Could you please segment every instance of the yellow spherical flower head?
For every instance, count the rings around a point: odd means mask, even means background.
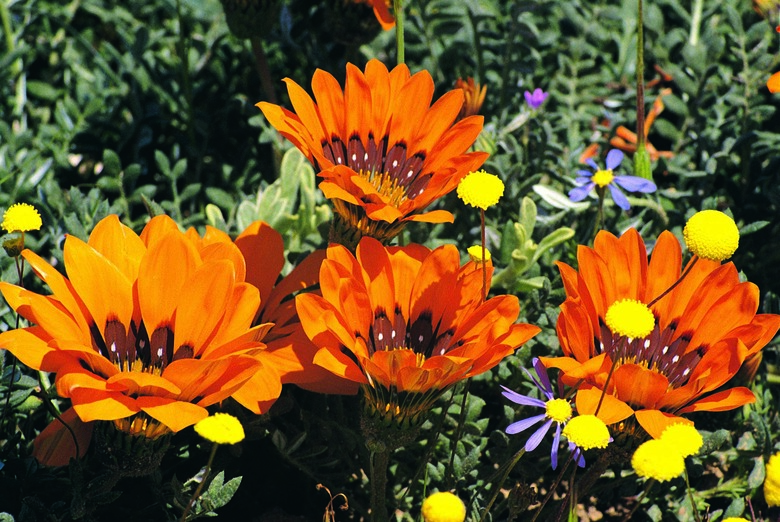
[[[676,423],[667,427],[661,435],[660,439],[668,444],[676,450],[683,457],[687,457],[698,453],[703,444],[703,438],[693,425],[681,423]]]
[[[5,211],[2,224],[0,225],[7,233],[18,232],[24,232],[41,229],[42,224],[41,216],[38,211],[31,205],[24,203],[18,203],[13,205]]]
[[[738,247],[739,241],[739,231],[733,219],[722,212],[711,210],[704,210],[693,215],[687,222],[683,231],[684,239],[689,251],[701,258],[716,261],[722,261],[731,257]]]
[[[723,521],[721,522],[751,522],[746,519],[741,517],[729,517],[721,520]]]
[[[610,436],[609,431],[603,421],[594,415],[579,415],[571,419],[564,428],[562,433],[568,440],[583,450],[587,450],[595,448],[605,448],[610,441]]]
[[[655,318],[653,314],[645,304],[635,300],[629,299],[623,299],[612,304],[608,309],[605,317],[605,321],[608,327],[613,333],[626,337],[634,339],[640,339],[645,337],[651,333],[655,325]]]
[[[457,195],[466,204],[485,210],[493,205],[497,204],[504,191],[504,184],[498,176],[497,176],[481,170],[469,173],[459,184],[457,188]]]
[[[471,261],[478,263],[482,263],[483,259],[483,248],[479,245],[475,245],[466,249],[470,257]],[[490,252],[486,249],[484,249],[484,261],[486,262],[491,260],[491,256]]]
[[[205,418],[194,425],[195,431],[204,438],[217,444],[234,444],[243,440],[245,436],[243,428],[239,420],[235,417],[229,414],[223,413],[216,413],[213,415]]]
[[[425,522],[463,522],[466,517],[466,508],[463,502],[455,495],[449,492],[438,492],[431,495],[423,502],[422,509],[422,514]]]
[[[641,444],[635,451],[631,461],[632,466],[637,474],[641,477],[654,479],[660,482],[668,481],[677,477],[683,473],[685,465],[683,456],[672,446],[666,441],[659,439],[652,439]]]
[[[766,476],[763,488],[765,499],[769,506],[780,506],[780,452],[770,457],[769,461],[766,465]]]

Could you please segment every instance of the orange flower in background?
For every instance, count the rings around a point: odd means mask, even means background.
[[[674,153],[670,151],[658,151],[648,140],[648,135],[651,127],[656,118],[665,109],[662,98],[667,95],[672,93],[671,89],[667,88],[662,90],[659,95],[655,100],[651,109],[647,114],[644,125],[644,135],[645,147],[652,161],[656,161],[660,158],[670,158],[674,157]],[[637,147],[637,134],[622,125],[615,130],[616,135],[610,139],[610,144],[615,147],[625,152],[634,153]]]
[[[631,229],[618,239],[606,231],[598,232],[593,248],[580,246],[578,253],[579,272],[564,263],[558,263],[567,296],[561,308],[557,329],[564,357],[542,358],[546,366],[560,368],[564,382],[572,386],[583,380],[577,395],[577,405],[579,413],[595,413],[606,383],[606,395],[598,414],[613,424],[634,414],[641,427],[656,439],[668,424],[681,421],[680,415],[697,411],[726,411],[754,401],[753,393],[745,387],[724,387],[739,370],[746,359],[760,352],[780,328],[780,315],[758,314],[759,290],[753,283],[741,283],[734,264],[698,259],[681,282],[657,302],[652,302],[681,277],[682,251],[679,241],[669,232],[662,233],[657,240],[649,264],[644,243],[636,230]]]
[[[776,93],[780,92],[780,71],[772,75],[767,82],[767,87],[771,93]]]
[[[484,102],[486,96],[487,86],[477,84],[471,76],[465,80],[459,77],[456,82],[454,88],[463,90],[464,94],[464,102],[462,107],[458,116],[458,121],[466,117],[478,114]]]
[[[21,254],[52,292],[50,296],[40,295],[2,281],[0,290],[10,306],[34,326],[0,333],[0,348],[8,350],[29,367],[56,374],[57,394],[70,399],[73,407],[63,416],[88,440],[83,424],[95,421],[111,421],[120,431],[153,439],[180,430],[208,416],[206,407],[230,397],[257,373],[264,375],[263,386],[256,389],[258,403],[271,404],[281,391],[280,375],[261,340],[271,325],[252,325],[261,302],[258,290],[245,281],[246,269],[241,251],[231,243],[210,244],[193,233],[183,234],[168,216],[153,217],[140,236],[122,224],[114,214],[98,222],[87,243],[74,236],[66,237],[63,255],[67,278],[59,273],[49,263],[27,249]],[[36,449],[38,458],[49,465],[66,464],[71,454],[57,448],[57,441],[66,442],[59,422],[55,420]]]
[[[296,297],[296,305],[304,331],[320,349],[313,361],[335,374],[361,384],[370,410],[386,421],[418,423],[436,400],[451,384],[491,369],[502,359],[539,332],[539,327],[526,324],[515,324],[520,311],[518,298],[506,294],[482,301],[482,268],[471,261],[461,267],[459,251],[452,245],[442,246],[432,251],[420,245],[401,247],[385,247],[372,238],[363,238],[357,248],[356,257],[340,244],[330,246],[320,272],[321,295],[303,294]]]
[[[389,30],[395,26],[395,20],[389,10],[390,3],[389,0],[352,0],[356,3],[364,3],[370,5],[373,9],[375,15],[383,30]]]
[[[354,248],[361,236],[371,236],[385,243],[396,236],[409,221],[452,222],[453,215],[445,210],[424,211],[430,204],[457,187],[460,180],[470,171],[477,170],[487,157],[485,152],[466,152],[482,130],[483,117],[473,116],[454,123],[465,98],[461,89],[448,92],[431,106],[434,87],[433,80],[426,70],[411,76],[407,67],[401,64],[390,71],[378,60],[370,60],[364,73],[352,64],[347,65],[346,85],[343,91],[333,76],[322,70],[315,71],[312,84],[315,101],[294,81],[285,79],[295,113],[264,101],[257,104],[271,124],[302,151],[312,162],[323,180],[319,185],[326,197],[333,202],[335,213],[331,239]]]

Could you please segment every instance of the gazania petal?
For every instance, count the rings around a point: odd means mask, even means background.
[[[83,422],[76,414],[74,408],[70,408],[61,414],[60,419],[54,419],[35,439],[33,443],[33,456],[44,466],[56,467],[65,466],[70,463],[70,459],[83,457],[89,448],[94,424]],[[78,456],[74,442],[73,434],[78,442]],[[64,426],[63,422],[69,426],[73,433]]]
[[[82,421],[87,422],[98,420],[115,420],[128,417],[140,411],[134,399],[130,398],[119,392],[110,392],[84,388],[76,388],[70,391],[70,396],[73,402],[73,408],[81,419]]]
[[[744,405],[754,403],[756,399],[754,394],[750,389],[743,387],[738,387],[721,391],[703,398],[680,410],[680,413],[687,413],[699,411],[726,411],[734,409]]]
[[[169,428],[174,432],[177,432],[200,421],[208,416],[208,411],[204,408],[200,406],[186,402],[154,396],[146,396],[137,398],[137,405],[141,408],[144,413],[157,420]]]
[[[640,410],[635,413],[636,419],[649,435],[655,439],[660,438],[666,428],[671,425],[680,423],[693,426],[693,422],[687,419],[661,411],[652,409]]]

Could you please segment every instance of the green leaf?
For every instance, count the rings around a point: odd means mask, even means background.
[[[56,101],[60,95],[59,91],[47,83],[35,80],[31,80],[26,83],[28,93],[37,98],[50,102]]]
[[[224,471],[220,471],[211,482],[206,492],[203,496],[203,503],[208,502],[212,511],[224,506],[231,500],[241,483],[242,477],[235,477],[224,484]]]
[[[103,152],[103,156],[102,161],[104,166],[103,173],[104,175],[115,176],[119,175],[122,169],[121,161],[117,153],[109,149],[105,149]]]
[[[582,211],[590,207],[590,204],[586,202],[573,202],[565,195],[545,185],[536,184],[532,188],[542,199],[555,208],[569,210]]]

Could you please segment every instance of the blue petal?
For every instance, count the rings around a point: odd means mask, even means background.
[[[537,448],[549,430],[549,429],[552,424],[552,419],[550,419],[542,425],[528,440],[525,445],[525,450],[528,452],[532,451]]]
[[[575,184],[579,185],[583,185],[591,182],[593,177],[589,176],[578,176],[575,180]],[[586,172],[584,171],[579,171],[582,172]]]
[[[569,191],[568,195],[569,199],[575,202],[581,201],[586,198],[593,189],[595,187],[595,183],[591,182],[580,187],[576,187]]]
[[[606,160],[606,166],[607,170],[614,170],[619,166],[622,161],[624,156],[622,151],[618,149],[611,149],[607,155]]]
[[[586,163],[594,169],[596,170],[600,170],[600,168],[596,162],[591,158],[586,159]]]
[[[558,459],[558,453],[562,428],[562,424],[558,423],[554,436],[551,453],[551,460],[552,468],[554,471],[557,467]]]
[[[630,209],[630,203],[626,197],[615,184],[611,183],[608,186],[612,195],[612,197],[615,202],[621,209],[626,210]]]
[[[613,181],[629,192],[638,192],[649,193],[657,190],[657,186],[651,181],[641,177],[624,175],[625,176],[615,176]]]
[[[511,401],[515,403],[527,406],[531,406],[545,408],[547,403],[537,398],[530,397],[523,395],[517,393],[503,386],[501,386],[505,391],[501,393]]]
[[[546,418],[546,414],[542,414],[536,416],[527,418],[516,422],[509,425],[505,430],[507,434],[515,434],[519,433],[540,422]]]
[[[552,398],[553,389],[548,376],[546,367],[543,364],[538,358],[534,358],[532,361],[536,372],[542,385],[544,390],[548,396],[548,398]]]

